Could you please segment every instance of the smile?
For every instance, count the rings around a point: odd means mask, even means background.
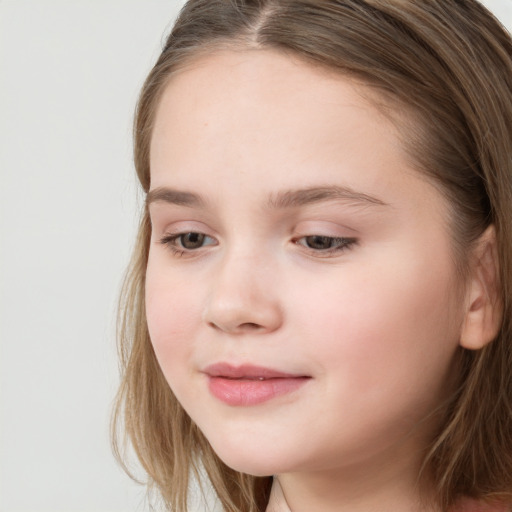
[[[231,406],[252,406],[266,402],[274,398],[294,391],[303,386],[312,377],[286,373],[266,368],[249,365],[237,366],[232,366],[226,363],[220,363],[207,367],[204,371],[208,378],[208,387],[212,395],[223,402]]]

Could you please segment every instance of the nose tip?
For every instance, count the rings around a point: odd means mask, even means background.
[[[270,294],[254,283],[243,283],[234,276],[230,278],[219,280],[211,295],[205,311],[204,319],[209,326],[217,330],[232,334],[242,334],[246,333],[257,334],[273,332],[281,325],[283,318],[280,306],[274,294]]]

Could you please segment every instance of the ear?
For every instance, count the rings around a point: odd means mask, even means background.
[[[470,271],[467,292],[467,306],[461,334],[460,345],[466,349],[477,350],[482,348],[495,339],[498,334],[501,324],[503,311],[499,280],[499,263],[495,228],[491,225],[485,231],[479,239],[472,253],[470,263]]]

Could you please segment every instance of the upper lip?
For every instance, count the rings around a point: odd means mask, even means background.
[[[206,367],[203,371],[206,374],[211,377],[222,377],[232,379],[265,379],[288,378],[302,378],[307,377],[306,375],[294,374],[280,371],[269,368],[247,364],[239,365],[234,365],[227,363],[221,362]]]

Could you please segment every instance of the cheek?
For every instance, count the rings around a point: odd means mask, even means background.
[[[147,270],[146,281],[146,315],[150,337],[158,360],[166,376],[174,374],[174,370],[184,368],[183,361],[188,358],[193,351],[193,335],[199,326],[198,321],[201,317],[200,292],[190,281],[183,283],[183,276],[175,275],[167,269],[152,264],[150,259]]]
[[[316,338],[311,357],[319,363],[341,370],[331,373],[350,380],[350,388],[366,392],[382,388],[382,382],[389,382],[391,386],[405,386],[417,382],[423,385],[442,380],[450,365],[458,343],[460,316],[456,291],[453,285],[453,273],[451,267],[441,261],[436,265],[418,255],[396,265],[375,265],[362,266],[360,270],[340,273],[339,279],[327,279],[319,286],[310,286],[305,294],[306,300],[296,299],[296,322],[301,323],[309,338]]]

